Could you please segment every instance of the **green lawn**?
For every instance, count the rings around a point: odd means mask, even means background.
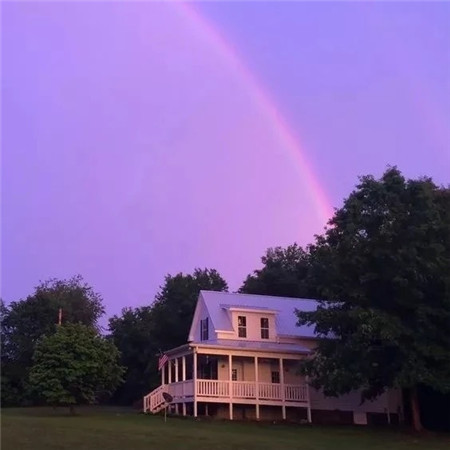
[[[396,449],[419,450],[450,449],[450,435],[429,434],[418,436],[397,430],[376,429],[353,427],[328,427],[318,426],[219,422],[212,421],[171,418],[165,424],[162,416],[146,416],[133,412],[115,409],[96,409],[80,410],[80,415],[73,417],[67,416],[64,410],[38,409],[2,409],[2,450],[40,450],[65,449],[94,450],[187,449],[201,450],[232,449],[260,450],[264,449],[339,450],[369,450],[376,449],[385,450]]]

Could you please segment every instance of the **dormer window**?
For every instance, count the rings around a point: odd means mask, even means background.
[[[245,338],[247,337],[246,318],[245,316],[238,316],[238,336],[241,338]]]
[[[261,326],[261,339],[269,339],[269,319],[267,318],[261,318],[260,322]]]
[[[208,318],[206,318],[200,321],[201,336],[201,340],[204,341],[208,340],[209,336],[209,329]]]

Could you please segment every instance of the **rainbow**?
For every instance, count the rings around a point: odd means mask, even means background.
[[[286,149],[287,154],[291,159],[303,183],[311,193],[313,203],[318,220],[325,225],[333,214],[333,207],[323,187],[310,162],[303,147],[299,144],[298,140],[267,91],[244,64],[232,44],[225,40],[218,30],[206,19],[198,13],[192,3],[175,2],[177,12],[183,15],[195,28],[197,33],[201,34],[205,40],[209,41],[227,64],[233,69],[245,84],[256,104],[266,117],[274,132],[280,141],[282,148]]]

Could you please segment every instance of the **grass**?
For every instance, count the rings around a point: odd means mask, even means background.
[[[332,450],[437,450],[450,448],[450,435],[434,434],[415,435],[396,429],[379,429],[363,427],[333,427],[297,425],[226,422],[171,418],[165,424],[162,416],[148,416],[124,410],[110,408],[104,409],[97,408],[80,410],[78,416],[68,416],[66,411],[55,411],[45,408],[31,408],[27,409],[2,409],[2,450],[52,450],[56,449],[103,450],[146,450],[155,449],[169,450],[176,449],[191,450],[230,449],[261,450],[265,449]]]

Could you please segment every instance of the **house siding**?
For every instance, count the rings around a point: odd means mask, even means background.
[[[203,300],[200,295],[198,302],[195,313],[194,322],[193,327],[191,331],[193,336],[193,340],[200,342],[202,341],[201,336],[201,330],[200,321],[208,318],[209,323],[208,324],[208,335],[209,333],[208,339],[217,339],[217,334],[214,329],[208,310]]]
[[[332,410],[349,411],[365,413],[369,412],[378,413],[387,413],[389,408],[390,412],[397,413],[399,406],[401,409],[401,396],[398,390],[392,390],[381,395],[372,401],[367,400],[361,404],[361,391],[356,391],[336,397],[327,397],[319,390],[310,387],[310,394],[311,408],[314,410]]]
[[[252,312],[242,311],[231,311],[231,318],[234,331],[223,336],[224,339],[238,339],[256,341],[275,342],[277,338],[277,333],[274,314],[272,313],[266,313],[259,311]],[[238,316],[246,316],[246,326],[247,334],[246,338],[240,338],[238,335]],[[269,321],[269,339],[262,339],[261,336],[260,318],[267,318]]]

